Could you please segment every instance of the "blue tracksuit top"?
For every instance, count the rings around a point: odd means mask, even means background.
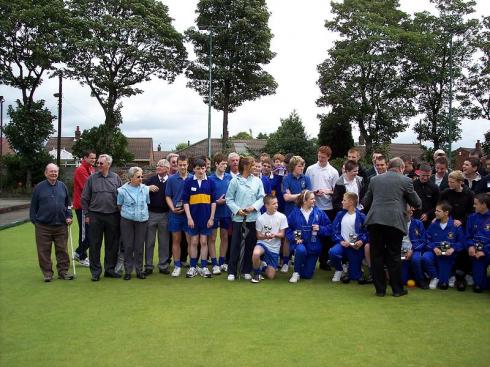
[[[286,236],[291,244],[296,244],[294,233],[295,230],[300,230],[302,236],[303,242],[309,254],[319,254],[323,245],[319,239],[315,242],[311,243],[311,228],[313,224],[317,224],[320,226],[318,235],[324,237],[332,235],[332,226],[330,221],[324,212],[316,207],[313,207],[313,209],[309,216],[308,222],[306,222],[304,215],[298,207],[295,206],[288,217],[288,227],[286,230]]]
[[[466,248],[470,247],[475,245],[475,242],[481,242],[484,246],[484,251],[486,256],[490,256],[490,209],[485,214],[475,213],[472,214],[468,217],[466,225]]]
[[[446,241],[450,243],[452,248],[457,252],[462,250],[464,246],[464,236],[463,231],[461,227],[455,227],[454,222],[452,218],[450,218],[447,223],[447,227],[443,230],[440,226],[440,222],[441,221],[437,220],[430,225],[427,231],[427,243],[429,249],[433,249],[440,246],[442,241]]]
[[[282,181],[284,176],[276,175],[278,174],[274,174],[269,178],[271,185],[271,194],[275,196],[278,200],[278,210],[282,213],[284,213],[285,202],[284,199],[282,192]]]
[[[289,188],[290,194],[294,195],[301,193],[304,189],[312,190],[312,187],[310,177],[306,176],[302,174],[296,178],[292,173],[290,173],[283,178],[282,185],[282,195],[284,195]],[[295,202],[289,202],[285,201],[285,215],[288,216],[291,212],[295,206]]]
[[[184,188],[182,198],[184,204],[189,204],[190,213],[196,227],[201,228],[207,228],[207,223],[210,218],[211,210],[211,203],[215,201],[214,188],[214,182],[206,178],[201,181],[201,186],[199,187],[198,181],[195,176],[192,177],[188,177],[184,182]]]
[[[361,240],[364,244],[368,242],[368,234],[364,226],[365,218],[365,214],[361,213],[358,209],[355,209],[356,216],[355,221],[355,230],[358,236],[358,240]],[[342,220],[344,216],[347,212],[347,210],[342,210],[338,212],[334,220],[332,227],[333,234],[332,235],[332,239],[335,243],[339,243],[344,240],[341,234],[341,226]]]
[[[410,240],[412,244],[412,251],[424,252],[428,250],[427,243],[427,238],[426,231],[424,225],[420,220],[412,218],[409,227],[408,235]]]
[[[232,178],[231,174],[225,172],[222,180],[214,173],[207,178],[214,183],[215,195],[215,200],[218,200],[222,195],[226,195],[230,182]],[[216,219],[225,218],[231,218],[231,212],[225,202],[224,204],[216,206],[215,217]]]
[[[184,188],[184,179],[180,177],[179,171],[173,175],[168,178],[167,183],[165,190],[165,196],[171,197],[174,207],[175,207],[178,202],[182,200],[182,196]],[[189,173],[186,178],[193,177]]]

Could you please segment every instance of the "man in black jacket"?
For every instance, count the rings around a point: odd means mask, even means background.
[[[439,189],[435,183],[431,182],[430,178],[432,170],[430,164],[423,162],[415,173],[418,177],[418,179],[414,181],[414,189],[420,198],[422,202],[421,208],[414,211],[414,218],[421,220],[426,228],[430,225],[435,215],[435,208],[439,199]]]

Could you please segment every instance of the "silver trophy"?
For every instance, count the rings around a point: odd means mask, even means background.
[[[177,202],[175,206],[176,209],[179,209],[183,207],[183,201],[181,200]]]
[[[442,241],[439,247],[440,250],[442,255],[445,256],[448,250],[452,248],[452,247],[450,243],[446,241]]]
[[[264,233],[266,237],[270,237],[271,235],[272,227],[268,225],[264,225]]]
[[[349,236],[349,240],[350,246],[355,246],[355,243],[358,239],[358,235],[354,233],[349,233],[348,238]]]
[[[412,249],[412,245],[411,245],[410,241],[407,240],[402,242],[401,253],[401,260],[406,260],[408,252]]]
[[[482,242],[478,241],[476,242],[475,243],[475,250],[479,252],[483,251],[484,249],[484,244]]]
[[[294,237],[296,241],[300,240],[302,239],[302,235],[301,230],[295,230],[294,233]]]

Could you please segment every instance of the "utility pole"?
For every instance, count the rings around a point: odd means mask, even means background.
[[[61,135],[62,117],[62,73],[61,70],[58,74],[59,78],[59,90],[57,94],[56,92],[53,96],[58,98],[58,119],[57,140],[57,154],[56,163],[59,168],[60,166]]]
[[[453,59],[452,54],[453,36],[451,32],[450,36],[449,51],[449,73],[450,71],[449,80],[449,100],[448,123],[448,131],[449,135],[448,148],[448,166],[451,170],[452,166],[452,128],[453,130],[452,123],[452,105],[453,93],[452,89],[453,85]]]

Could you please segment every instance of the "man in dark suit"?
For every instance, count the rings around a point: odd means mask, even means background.
[[[364,206],[369,210],[365,222],[368,228],[371,247],[370,252],[373,280],[377,296],[384,296],[386,292],[386,281],[384,267],[386,262],[390,278],[390,282],[394,297],[399,297],[408,294],[403,286],[401,270],[402,265],[401,258],[401,246],[403,237],[407,232],[408,220],[407,213],[407,204],[419,209],[422,202],[414,190],[412,180],[403,175],[404,161],[397,157],[390,160],[387,172],[371,178],[369,187],[364,198]]]

